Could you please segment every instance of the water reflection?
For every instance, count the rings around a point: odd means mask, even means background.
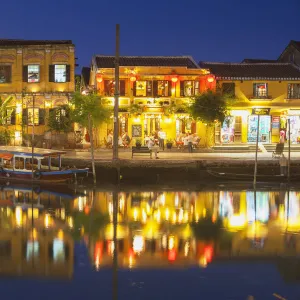
[[[115,193],[98,190],[81,190],[80,192],[66,189],[60,192],[49,189],[33,189],[22,186],[2,186],[0,193],[0,274],[50,276],[72,278],[74,270],[74,263],[78,263],[74,249],[74,244],[82,240],[85,244],[92,263],[96,270],[114,267],[127,269],[144,268],[184,268],[192,266],[204,267],[221,260],[244,259],[262,259],[275,260],[279,257],[295,257],[300,250],[298,233],[300,229],[300,211],[299,207],[300,191],[259,191],[255,192],[250,190],[234,191],[228,190],[191,192],[184,191],[144,192],[123,192]]]

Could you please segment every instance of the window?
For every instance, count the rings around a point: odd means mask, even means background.
[[[23,157],[15,157],[15,169],[25,169],[25,161]]]
[[[7,125],[15,125],[16,123],[16,116],[15,109],[13,108],[7,108],[6,111],[6,118],[5,120]]]
[[[112,80],[104,80],[104,92],[105,96],[109,96],[113,97],[115,93],[115,82]],[[120,96],[125,96],[125,80],[120,80],[119,92]]]
[[[259,98],[267,98],[268,96],[268,84],[266,83],[254,83],[253,88],[253,96]]]
[[[169,92],[169,81],[158,81],[157,84],[157,96],[164,97],[166,97],[170,95]]]
[[[11,81],[11,66],[5,65],[0,65],[0,84],[3,83],[10,83]]]
[[[40,66],[38,65],[28,65],[27,68],[27,82],[32,83],[39,82],[40,80]]]
[[[33,125],[33,121],[34,123],[34,125],[39,125],[39,109],[37,108],[28,108],[28,125]]]
[[[60,83],[66,82],[67,81],[66,78],[66,65],[55,65],[54,70],[54,81]]]
[[[195,81],[189,80],[187,81],[181,81],[180,84],[180,95],[182,96],[189,97],[194,96],[198,94],[199,94],[199,81]]]
[[[223,83],[222,86],[222,95],[226,95],[230,97],[234,97],[235,95],[235,83]]]
[[[133,96],[142,97],[149,97],[153,96],[152,93],[152,81],[137,81],[134,83],[135,87],[134,89],[135,95]]]
[[[288,99],[300,99],[300,84],[288,84]]]

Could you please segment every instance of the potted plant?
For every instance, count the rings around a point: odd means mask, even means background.
[[[173,144],[173,140],[171,139],[167,139],[166,141],[166,145],[167,149],[171,149]]]
[[[140,139],[136,139],[136,147],[139,148],[140,148],[142,144]]]

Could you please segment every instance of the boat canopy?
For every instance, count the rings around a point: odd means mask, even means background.
[[[9,153],[0,153],[0,158],[2,158],[6,160],[11,160],[13,156],[13,154]]]
[[[32,157],[32,148],[30,147],[9,146],[8,146],[0,146],[0,158],[9,159],[14,155],[19,155]],[[67,153],[64,151],[39,148],[34,148],[34,156],[37,157],[56,157],[62,155]],[[3,155],[8,155],[12,156],[9,158],[3,157]]]

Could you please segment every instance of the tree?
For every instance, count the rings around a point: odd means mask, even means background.
[[[94,93],[89,94],[87,95],[83,95],[78,92],[75,92],[71,100],[72,107],[73,107],[71,115],[72,115],[71,119],[75,122],[87,128],[90,137],[91,151],[92,169],[93,173],[94,185],[96,182],[96,173],[95,169],[94,148],[94,143],[93,130],[94,126],[98,125],[106,121],[110,118],[111,114],[111,110],[106,107],[104,102],[102,101],[101,97]]]
[[[72,120],[70,112],[70,108],[68,105],[64,105],[50,110],[47,124],[50,130],[53,131],[60,132],[64,132],[66,133],[71,131],[72,129]]]
[[[226,97],[222,96],[221,94],[212,92],[213,91],[209,91],[199,95],[194,98],[192,103],[189,108],[192,117],[196,120],[198,120],[205,124],[206,124],[206,138],[205,145],[210,146],[213,144],[214,130],[215,123],[218,122],[223,123],[225,119],[228,114],[227,107],[227,101]]]

